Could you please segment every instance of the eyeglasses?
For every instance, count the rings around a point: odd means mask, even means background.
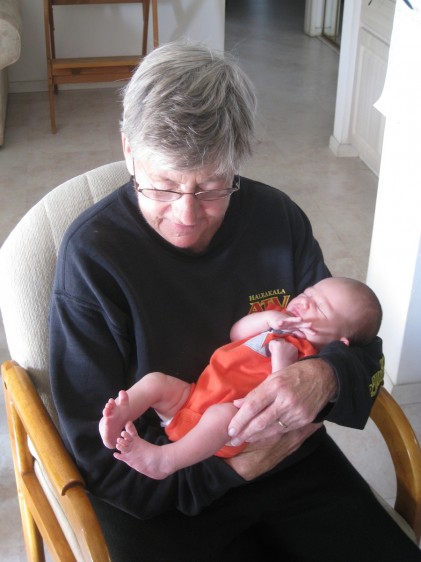
[[[233,183],[231,188],[202,191],[198,191],[193,193],[187,193],[171,190],[159,189],[154,187],[146,188],[140,188],[140,186],[136,179],[134,163],[133,166],[133,172],[134,170],[133,178],[134,188],[145,197],[152,200],[160,202],[172,202],[178,200],[184,195],[192,195],[200,201],[213,201],[229,197],[240,189],[240,176],[236,175],[234,178]]]

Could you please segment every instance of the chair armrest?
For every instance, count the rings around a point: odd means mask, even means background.
[[[418,543],[421,537],[421,449],[414,431],[399,405],[385,388],[382,387],[371,411],[371,417],[383,436],[392,458],[396,473],[397,483],[397,492],[395,504],[395,509],[409,524],[414,531]]]
[[[26,371],[15,362],[9,361],[2,366],[4,384],[13,399],[13,404],[16,411],[36,452],[38,458],[42,460],[43,466],[50,478],[50,482],[56,494],[60,496],[64,495],[68,489],[76,485],[84,486],[84,481],[66,449],[58,432],[47,412]]]
[[[63,528],[65,539],[55,518],[47,496],[43,490],[34,469],[34,460],[41,465],[43,474],[54,497],[59,504],[61,512],[77,543],[77,549],[84,561],[103,562],[110,562],[107,546],[94,511],[87,496],[82,476],[65,448],[61,438],[26,371],[13,361],[7,361],[2,366],[2,374],[9,427],[17,483],[26,505],[35,521],[39,531],[56,560],[76,560],[67,553],[70,543],[66,530]],[[28,445],[28,438],[35,452],[33,456]],[[67,552],[65,556],[60,552]]]

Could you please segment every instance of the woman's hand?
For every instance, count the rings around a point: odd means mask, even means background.
[[[337,379],[330,365],[321,359],[310,359],[303,361],[299,361],[281,371],[275,372],[247,395],[244,399],[234,402],[239,410],[230,422],[229,431],[232,445],[238,445],[244,442],[252,443],[257,442],[263,442],[279,435],[279,431],[288,432],[302,428],[313,422],[317,415],[336,394],[337,390]]]
[[[280,434],[280,425],[276,424],[278,426],[277,435],[271,438],[251,444],[241,453],[232,458],[225,460],[233,470],[243,478],[248,481],[258,477],[266,473],[295,451],[300,448],[306,439],[319,428],[323,424],[309,424],[301,428],[284,434]]]

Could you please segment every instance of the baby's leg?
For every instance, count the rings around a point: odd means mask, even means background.
[[[205,412],[197,425],[180,440],[163,446],[155,446],[145,441],[139,437],[133,424],[127,424],[125,430],[117,441],[117,448],[120,452],[114,454],[115,458],[123,461],[139,472],[155,479],[162,479],[180,469],[197,463],[211,456],[229,441],[228,426],[233,416],[238,410],[230,403],[213,405]]]
[[[292,344],[283,339],[278,339],[270,341],[269,345],[269,349],[271,353],[272,368],[272,372],[276,372],[281,370],[287,367],[298,360],[298,351],[296,347]]]
[[[188,397],[190,390],[190,385],[182,380],[157,372],[153,372],[146,375],[126,392],[122,389],[116,399],[110,399],[104,407],[103,416],[99,425],[99,429],[104,445],[111,449],[115,448],[117,439],[126,423],[136,419],[151,407],[159,411],[162,416],[170,418],[176,413]]]

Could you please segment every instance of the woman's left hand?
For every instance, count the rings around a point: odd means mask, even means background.
[[[276,466],[282,461],[301,447],[306,440],[316,431],[320,428],[322,424],[309,424],[301,428],[273,438],[249,444],[243,451],[233,457],[224,460],[237,474],[247,481],[249,481],[261,476]]]
[[[272,374],[242,400],[233,403],[240,408],[230,423],[229,430],[232,445],[238,445],[244,442],[250,443],[271,438],[277,434],[300,428],[312,422],[328,402],[337,394],[337,379],[330,365],[321,359],[309,359],[303,361],[299,361],[282,370]]]

